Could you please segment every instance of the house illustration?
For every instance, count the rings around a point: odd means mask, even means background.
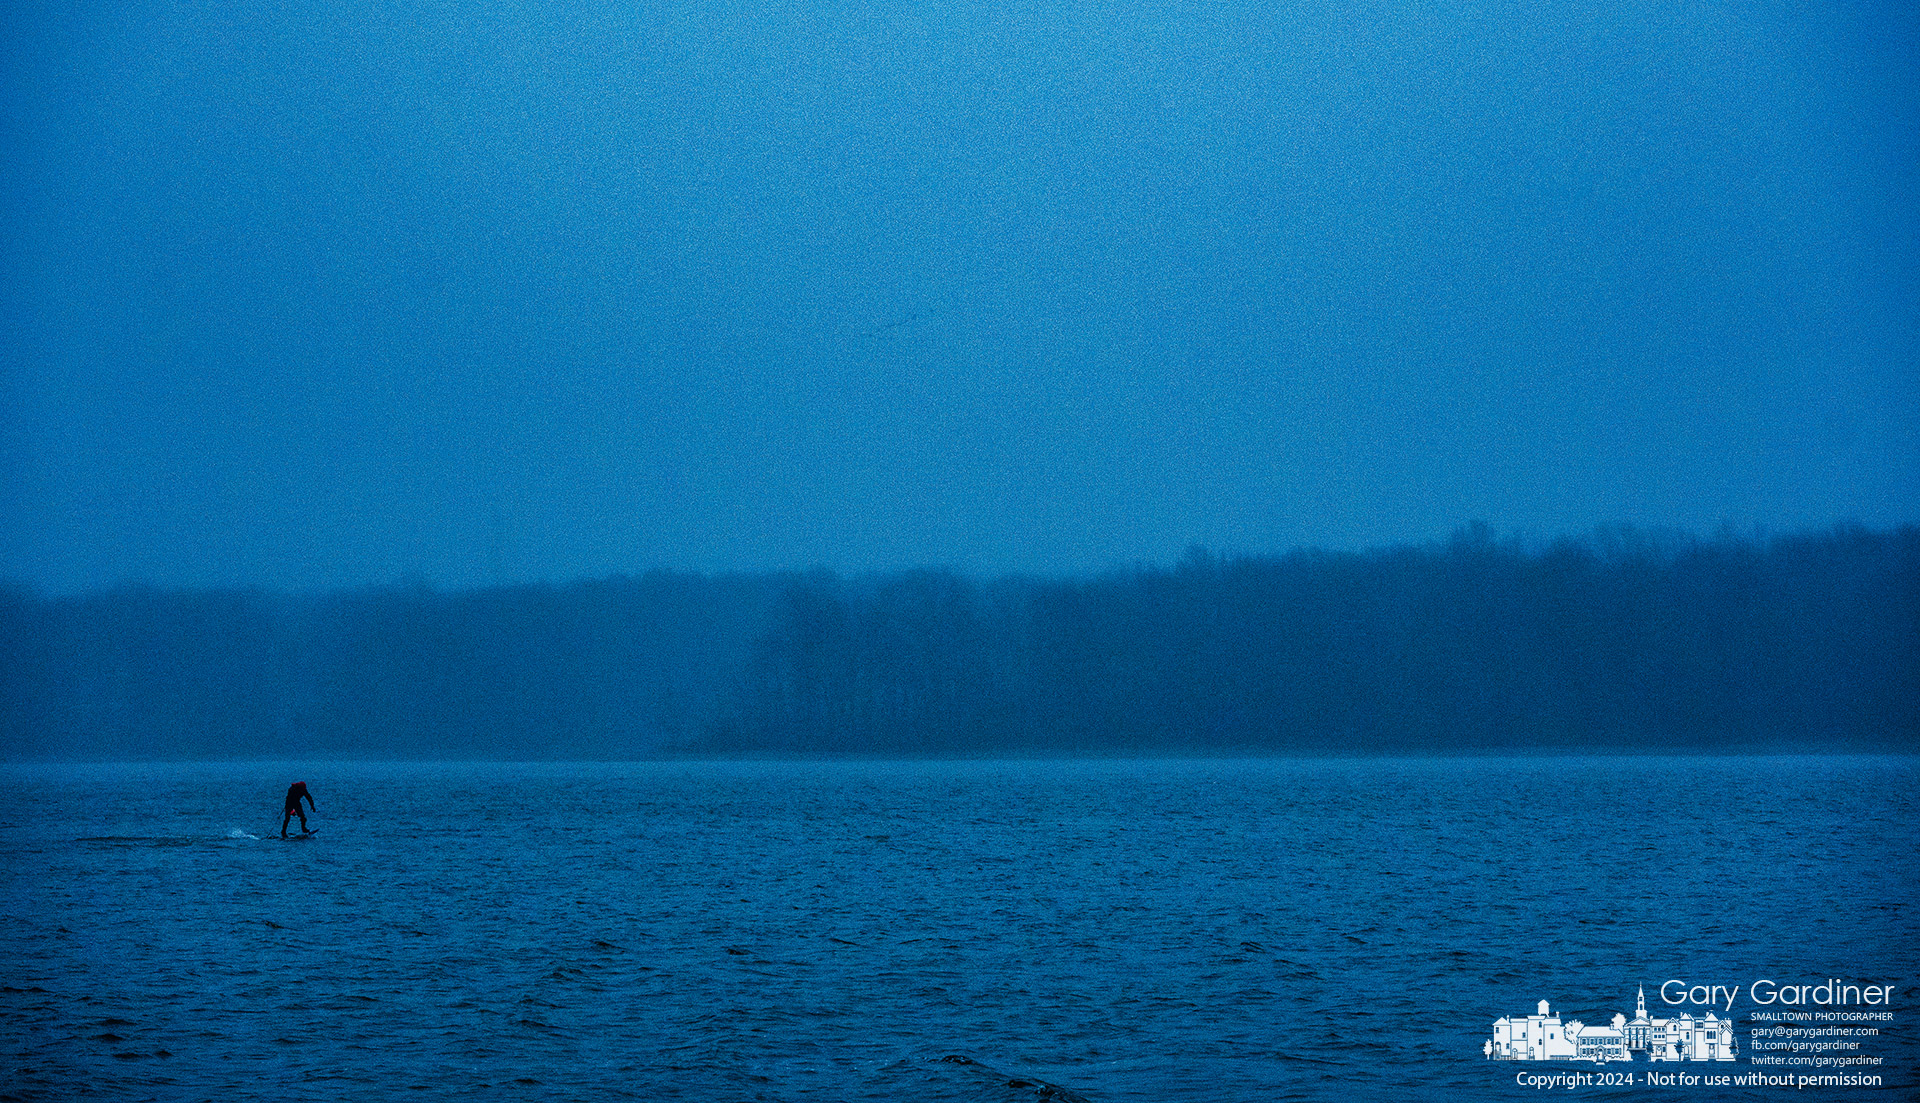
[[[1641,987],[1635,1017],[1631,1020],[1616,1012],[1610,1026],[1589,1026],[1578,1020],[1564,1020],[1550,1010],[1549,1001],[1540,1000],[1535,1014],[1523,1017],[1502,1017],[1493,1023],[1493,1035],[1483,1046],[1483,1054],[1494,1060],[1578,1060],[1599,1063],[1634,1060],[1637,1053],[1650,1061],[1732,1061],[1737,1054],[1732,1018],[1719,1018],[1711,1011],[1697,1020],[1690,1012],[1675,1018],[1649,1018]]]

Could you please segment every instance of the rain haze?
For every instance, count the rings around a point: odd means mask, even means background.
[[[955,4],[216,3],[8,6],[6,19],[0,556],[7,579],[52,594],[116,586],[324,588],[410,581],[453,587],[646,571],[949,569],[1056,576],[1177,558],[1190,544],[1246,553],[1426,542],[1470,521],[1541,538],[1618,524],[1691,530],[1907,525],[1920,517],[1915,17],[1905,4]]]
[[[1920,9],[1909,2],[1128,2],[0,0],[0,1094],[24,1100],[373,1098],[1162,1103],[1537,1100],[1541,1086],[1673,1086],[1698,1103],[1789,1084],[1816,1099],[1914,1091],[1920,937]],[[1676,1005],[1661,984],[1751,986],[1747,1004]],[[1759,1000],[1758,984],[1842,993],[1817,1012]]]

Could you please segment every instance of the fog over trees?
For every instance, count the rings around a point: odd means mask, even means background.
[[[1537,547],[1498,541],[1476,527],[1445,543],[1365,552],[1222,558],[1196,548],[1172,568],[1138,568],[1090,578],[980,580],[932,569],[849,579],[828,573],[708,576],[665,572],[560,585],[444,591],[408,586],[311,595],[128,588],[70,598],[0,590],[0,755],[10,758],[167,758],[285,756],[616,758],[663,753],[1311,753],[1920,749],[1920,531],[1844,529],[1763,539],[1663,537],[1621,529]]]

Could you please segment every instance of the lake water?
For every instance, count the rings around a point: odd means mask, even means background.
[[[1053,1100],[1534,1099],[1515,1074],[1595,1071],[1594,1064],[1488,1061],[1482,1050],[1497,1017],[1532,1014],[1538,1001],[1593,1025],[1633,1011],[1642,985],[1654,1015],[1708,1010],[1662,1003],[1662,984],[1892,984],[1891,1019],[1856,1049],[1881,1085],[1816,1092],[1847,1098],[1913,1098],[1920,1089],[1920,771],[1911,757],[522,764],[251,763],[0,767],[0,1096],[9,1099],[316,1099]],[[309,781],[318,804],[313,840],[279,841],[279,800],[294,779]],[[1682,1086],[1582,1089],[1586,1097],[1764,1098],[1782,1089],[1715,1089],[1704,1080]],[[1740,992],[1737,1062],[1661,1064],[1687,1075],[1749,1073],[1757,1004]]]

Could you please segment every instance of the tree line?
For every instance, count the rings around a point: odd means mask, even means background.
[[[0,725],[7,757],[169,757],[355,754],[419,757],[622,757],[661,753],[1338,753],[1920,749],[1920,528],[1881,532],[1852,528],[1775,537],[1698,539],[1615,530],[1535,547],[1470,528],[1441,543],[1360,552],[1225,557],[1195,548],[1179,563],[1072,579],[978,579],[934,569],[847,578],[830,572],[717,576],[665,573],[575,583],[444,592],[415,586],[297,597],[260,591],[178,592],[126,589],[71,599],[0,594],[5,650]]]
[[[14,590],[0,596],[0,754],[7,757],[178,758],[353,756],[425,758],[621,758],[695,740],[779,590],[773,579],[658,573],[557,586],[531,585],[444,592],[419,585],[299,595],[258,590],[172,591],[133,587],[78,597],[43,599]]]

